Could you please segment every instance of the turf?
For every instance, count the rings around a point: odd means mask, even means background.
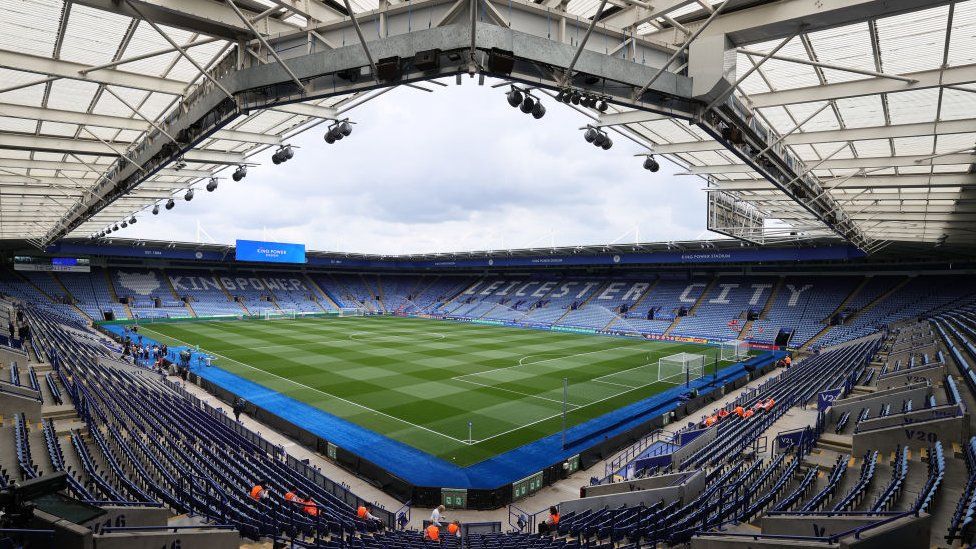
[[[567,426],[572,426],[675,386],[671,383],[657,382],[657,362],[660,357],[682,352],[706,354],[706,371],[711,374],[718,349],[692,344],[566,333],[400,317],[349,317],[324,319],[260,320],[161,323],[141,327],[144,333],[164,342],[197,346],[217,358],[214,365],[327,412],[464,467],[557,432],[562,428],[563,378],[568,379]]]

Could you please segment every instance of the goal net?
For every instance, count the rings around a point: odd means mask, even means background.
[[[704,355],[688,353],[680,353],[660,358],[658,364],[658,382],[680,384],[698,379],[704,376],[704,371],[705,359]]]
[[[361,308],[355,307],[344,307],[339,309],[339,316],[343,317],[348,316],[365,316],[365,310]]]
[[[264,309],[262,312],[262,318],[266,320],[287,319],[296,319],[296,311],[293,309]]]
[[[721,343],[721,349],[720,356],[721,360],[730,361],[745,358],[748,354],[748,346],[744,341],[738,340],[729,340]]]

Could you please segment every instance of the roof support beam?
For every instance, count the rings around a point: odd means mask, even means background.
[[[827,160],[817,166],[817,170],[838,169],[851,169],[881,167],[910,167],[932,165],[955,164],[969,164],[973,162],[974,156],[970,154],[953,154],[934,158],[926,156],[876,157],[867,157],[848,159]],[[682,174],[719,174],[748,173],[756,171],[750,166],[742,164],[733,164],[731,165],[715,165],[691,166]]]
[[[827,101],[860,96],[916,90],[944,86],[954,86],[976,82],[976,64],[952,67],[904,74],[902,76],[915,80],[915,83],[906,83],[885,78],[873,78],[771,92],[753,94],[744,100],[754,108],[761,108],[819,101]]]
[[[845,190],[878,189],[905,189],[951,187],[971,188],[976,187],[976,175],[970,174],[933,174],[928,175],[871,176],[851,178],[840,183],[831,183],[831,179],[825,179],[820,182],[829,189],[839,185]],[[753,181],[722,181],[704,190],[710,191],[769,192],[781,196],[781,192],[769,182],[764,180]],[[890,193],[895,198],[901,194]],[[884,193],[871,196],[886,196]],[[755,195],[746,195],[751,199]]]
[[[973,132],[976,127],[976,119],[964,119],[932,123],[928,122],[908,124],[810,132],[789,134],[782,142],[787,145],[822,143],[838,141],[855,141],[931,135],[941,135]],[[654,146],[655,152],[665,154],[687,153],[718,150],[725,150],[724,146],[716,141],[709,141],[663,144]]]
[[[61,138],[31,135],[0,133],[0,149],[6,149],[44,151],[59,153],[71,153],[81,155],[110,156],[116,156],[130,144],[126,142],[106,142],[95,140]],[[189,162],[195,162],[207,164],[221,164],[236,165],[244,162],[244,156],[239,153],[205,150],[193,150],[186,153],[183,158]]]
[[[801,25],[808,25],[807,32],[862,22],[879,17],[909,12],[946,4],[950,0],[818,0],[814,2],[807,0],[781,0],[728,13],[713,23],[707,34],[726,34],[737,46],[780,39],[797,31]],[[665,30],[647,35],[650,39],[667,40],[671,38]],[[682,21],[690,30],[696,28],[701,23]]]
[[[103,69],[82,74],[82,70],[91,68],[89,65],[31,55],[24,53],[5,50],[0,50],[0,67],[20,71],[46,75],[53,77],[66,78],[96,83],[165,93],[173,95],[182,95],[187,85],[185,82],[133,73],[114,69]]]
[[[162,0],[140,1],[131,3],[114,0],[74,0],[75,3],[106,11],[142,19],[144,14],[145,18],[159,24],[234,41],[250,38],[250,32],[227,6],[221,3],[204,0]],[[261,31],[272,36],[290,34],[301,30],[296,26],[268,16],[260,20]],[[258,10],[248,14],[252,16],[259,15]]]

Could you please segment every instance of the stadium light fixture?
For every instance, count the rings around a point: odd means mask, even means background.
[[[238,182],[245,178],[247,174],[247,170],[245,165],[239,165],[232,175],[232,179],[236,182]]]
[[[194,191],[191,187],[190,190],[189,188],[184,196],[185,201],[189,202],[193,199],[194,195]]]
[[[206,186],[206,190],[209,192],[212,192],[217,189],[218,185],[218,179],[212,176]]]
[[[643,168],[651,172],[657,172],[660,167],[659,163],[655,160],[653,156],[648,155],[645,160],[643,164]]]
[[[592,144],[605,150],[609,150],[613,144],[612,139],[604,132],[600,129],[589,125],[587,125],[584,134],[584,140]]]
[[[152,214],[154,215],[158,215],[159,213],[159,205],[157,204],[155,204],[152,210]]]
[[[544,117],[546,113],[546,109],[539,99],[531,94],[528,89],[523,90],[513,85],[506,94],[506,98],[509,105],[514,108],[519,108],[524,114],[530,114],[536,119],[540,119]]]
[[[347,119],[342,120],[338,120],[331,125],[324,136],[324,140],[329,144],[333,144],[338,141],[350,135],[353,129],[351,124],[354,124]]]
[[[125,220],[124,219],[121,223],[121,228],[125,229],[128,225],[127,221]]]
[[[272,156],[272,160],[275,165],[277,165],[287,161],[294,157],[294,151],[292,145],[282,145]]]
[[[174,208],[175,206],[175,201],[171,198],[166,202],[165,207],[166,210],[170,210]]]
[[[186,167],[188,165],[183,157],[179,157],[176,161],[174,165],[174,170],[178,171]]]
[[[137,220],[134,216],[134,215],[130,217],[129,224],[132,225],[136,224]]]

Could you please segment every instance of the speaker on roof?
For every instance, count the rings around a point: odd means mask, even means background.
[[[487,65],[489,72],[508,75],[513,71],[515,61],[513,52],[496,48],[492,48],[489,52],[488,61]]]
[[[432,49],[418,52],[415,56],[413,64],[416,69],[425,72],[435,71],[440,68],[440,49]]]
[[[388,81],[397,79],[401,76],[401,72],[400,56],[394,56],[381,59],[376,63],[377,76],[379,79]]]

